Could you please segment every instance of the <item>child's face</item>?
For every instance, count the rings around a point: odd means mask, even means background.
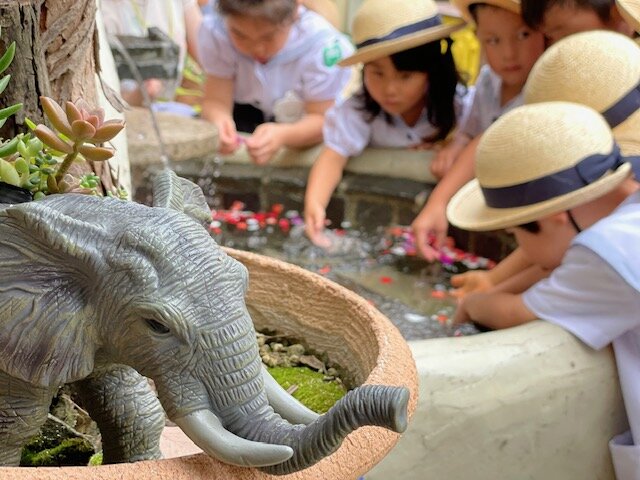
[[[477,9],[477,36],[484,50],[488,64],[497,75],[501,77],[503,83],[509,86],[522,87],[525,83],[532,67],[544,50],[544,38],[542,34],[527,27],[520,16],[504,9],[491,6],[482,6]]]
[[[281,24],[274,24],[266,20],[254,17],[234,15],[230,15],[225,19],[230,38],[232,43],[237,50],[243,54],[248,56],[263,64],[267,62],[284,47],[289,35],[293,23],[292,19]]]
[[[428,76],[425,72],[411,71],[400,71],[396,69],[390,57],[385,57],[368,63],[364,67],[364,83],[371,96],[381,107],[384,111],[392,115],[407,117],[413,117],[420,114],[425,104],[425,98],[428,87]]]
[[[569,35],[576,33],[585,31],[610,28],[600,18],[595,11],[587,8],[580,8],[571,4],[553,4],[544,14],[543,19],[540,29],[545,36],[553,43]]]
[[[552,270],[559,266],[576,233],[572,226],[567,221],[566,213],[565,212],[538,220],[539,231],[534,233],[519,227],[510,228],[507,231],[514,234],[518,244],[522,249],[530,261],[546,269]]]

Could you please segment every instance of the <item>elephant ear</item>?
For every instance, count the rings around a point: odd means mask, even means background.
[[[99,227],[73,218],[59,212],[41,202],[30,202],[0,211],[0,369],[20,379],[42,387],[52,387],[83,378],[93,371],[96,348],[97,328],[89,298],[94,292],[97,283],[96,278],[105,265],[96,246],[102,245],[107,232]]]
[[[204,194],[199,186],[184,178],[177,176],[172,170],[164,169],[158,173],[154,179],[153,186],[153,207],[159,207],[168,208],[185,213],[200,223],[206,226],[211,222],[211,211],[206,201]]]

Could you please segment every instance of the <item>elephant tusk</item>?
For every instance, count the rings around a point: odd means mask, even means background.
[[[219,460],[226,463],[240,466],[255,467],[274,465],[281,463],[292,457],[293,449],[284,445],[277,445],[247,440],[232,433],[225,429],[215,414],[207,410],[200,410],[179,418],[172,419],[185,433],[190,439],[206,453]]]
[[[263,376],[266,393],[269,403],[276,413],[292,424],[303,424],[307,425],[313,422],[319,418],[319,414],[311,410],[302,404],[291,395],[284,389],[280,385],[269,373],[263,364]]]

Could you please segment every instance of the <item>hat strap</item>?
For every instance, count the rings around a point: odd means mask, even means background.
[[[640,108],[640,83],[617,102],[605,111],[602,114],[609,124],[611,128],[613,128],[624,122],[628,117]]]
[[[430,18],[413,23],[399,28],[384,36],[369,39],[357,44],[356,47],[359,49],[375,44],[392,40],[408,35],[419,32],[426,29],[441,25],[442,23],[439,15],[436,15]]]
[[[572,167],[550,175],[523,183],[506,187],[493,188],[481,187],[486,205],[493,208],[513,208],[526,206],[546,201],[577,190],[586,186],[601,178],[607,171],[616,169],[625,163],[630,162],[637,178],[640,178],[640,156],[628,157],[623,157],[618,146],[615,142],[611,154],[598,154],[587,157]]]

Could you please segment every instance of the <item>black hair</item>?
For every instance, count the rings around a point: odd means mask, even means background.
[[[477,3],[473,3],[468,6],[469,13],[473,19],[476,24],[478,23],[478,9],[482,7],[486,7],[491,5],[486,3],[479,2]]]
[[[456,124],[454,101],[457,85],[460,80],[450,48],[451,40],[448,38],[428,43],[390,55],[394,67],[399,71],[409,72],[414,71],[427,73],[428,79],[428,87],[425,102],[429,122],[438,129],[433,136],[422,140],[427,142],[440,140],[446,138]],[[363,81],[363,91],[359,98],[362,103],[362,110],[369,114],[369,123],[382,112],[387,120],[391,124],[391,116],[382,110],[381,106],[373,99]],[[445,48],[441,42],[446,42]]]
[[[531,222],[524,224],[516,226],[530,233],[535,234],[539,233],[541,229],[540,224],[536,221],[532,222]]]
[[[297,4],[296,0],[218,0],[217,5],[217,9],[220,14],[224,16],[248,16],[256,18],[260,18],[274,24],[281,24],[294,17],[297,8]]]
[[[521,5],[523,19],[528,26],[535,29],[539,27],[543,22],[545,13],[552,7],[556,5],[568,5],[583,9],[588,9],[594,11],[603,23],[607,23],[611,17],[611,8],[614,4],[614,0],[522,0]]]

